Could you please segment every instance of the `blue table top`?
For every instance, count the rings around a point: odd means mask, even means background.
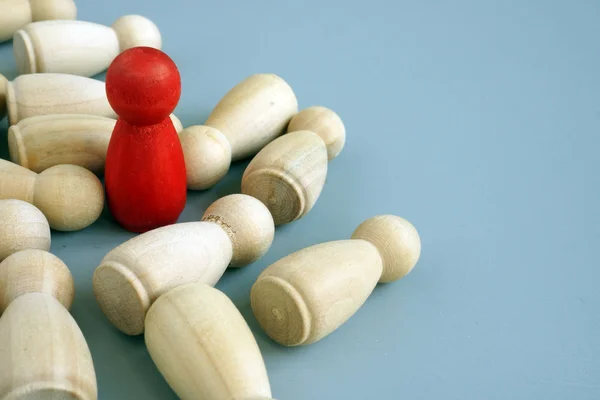
[[[278,400],[335,399],[353,400],[380,399],[592,400],[600,398],[600,266],[597,259],[600,248],[600,57],[598,51],[600,3],[593,1],[384,1],[220,2],[107,0],[78,2],[79,19],[108,25],[124,14],[140,14],[153,20],[162,32],[163,50],[176,61],[182,75],[182,98],[175,112],[185,126],[202,124],[218,100],[234,85],[252,73],[271,72],[280,75],[294,88],[301,109],[318,104],[334,109],[346,123],[347,143],[341,155],[330,163],[326,185],[314,209],[303,219],[278,228],[272,248],[262,259],[244,268],[227,272],[217,286],[235,302],[253,331],[265,359],[274,396]],[[363,219],[387,212],[411,220],[422,237],[422,257],[412,273],[398,282],[378,286],[362,308],[345,324],[321,342],[308,346],[288,349],[270,340],[259,326],[249,307],[249,290],[261,271],[281,257],[312,244],[347,238]],[[101,219],[84,231],[52,234],[52,251],[71,268],[77,288],[72,313],[88,341],[95,363],[100,399],[177,399],[149,357],[142,337],[127,337],[113,328],[101,312],[92,293],[91,275],[105,253],[134,235],[121,229],[106,210]],[[198,220],[208,205],[223,195],[240,192],[240,180],[247,161],[235,163],[226,178],[210,190],[190,193],[181,221]],[[12,80],[17,74],[10,42],[0,45],[0,72]],[[0,122],[0,158],[8,158],[6,120]]]

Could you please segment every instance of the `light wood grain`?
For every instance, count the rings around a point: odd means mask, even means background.
[[[15,32],[33,21],[56,20],[75,20],[77,16],[77,10],[74,0],[0,0],[0,42],[10,40]]]
[[[222,227],[229,234],[233,247],[233,252],[230,267],[240,267],[252,263],[263,257],[272,245],[275,230],[273,218],[268,209],[261,202],[254,198],[243,194],[232,194],[219,199],[209,206],[201,219],[215,223]]]
[[[130,239],[109,252],[95,270],[93,278],[93,289],[97,300],[103,312],[113,325],[128,335],[138,335],[144,332],[144,320],[147,310],[157,298],[172,289],[193,282],[201,282],[214,286],[230,264],[240,266],[262,257],[271,246],[274,234],[274,226],[268,210],[257,200],[248,196],[237,194],[220,198],[204,212],[203,221],[179,223],[155,229]]]
[[[14,81],[6,83],[6,97],[9,120],[9,125],[13,125],[26,118],[38,115],[55,114],[84,114],[102,116],[116,119],[117,117],[107,99],[104,82],[90,78],[68,74],[40,73],[38,74],[19,75]]]
[[[158,49],[162,49],[162,39],[161,34],[157,26],[147,18],[140,15],[133,14],[123,16],[113,23],[111,27],[115,32],[119,41],[119,47],[121,52],[134,47],[150,47]]]
[[[379,282],[389,283],[401,279],[411,272],[420,258],[421,252],[421,240],[418,232],[412,223],[405,219],[394,215],[379,215],[368,219],[359,225],[352,235],[352,239],[360,239],[368,241],[377,247],[382,258],[383,262],[383,271]]]
[[[8,81],[4,75],[0,74],[0,120],[1,120],[5,117],[6,113],[6,85]]]
[[[150,355],[165,379],[182,400],[220,400],[225,399],[270,398],[271,391],[267,373],[261,352],[252,333],[242,315],[228,297],[218,290],[202,283],[194,283],[174,289],[160,297],[149,310],[147,317],[145,339]]]
[[[157,27],[149,20],[140,16],[125,16],[115,22],[116,30],[111,27],[91,22],[75,20],[43,21],[30,23],[15,33],[13,40],[13,49],[19,74],[44,73],[64,73],[90,77],[107,69],[110,64],[119,53],[131,47],[144,45],[157,48],[161,48],[161,37]],[[122,48],[120,42],[128,47]]]
[[[331,160],[337,157],[342,150],[345,144],[346,136],[345,127],[340,117],[333,111],[327,108],[320,106],[312,106],[301,111],[293,117],[288,126],[288,132],[307,130],[312,131],[320,136],[326,144],[328,153],[328,159]]]
[[[47,169],[38,175],[27,169],[5,160],[0,160],[0,199],[14,199],[26,201],[36,206],[46,217],[52,229],[63,231],[74,231],[83,229],[90,225],[98,219],[104,206],[104,189],[98,177],[84,168],[72,165],[58,165]]]
[[[224,177],[229,170],[231,162],[231,147],[226,137],[218,130],[212,127],[195,125],[184,129],[179,135],[184,155],[186,165],[187,185],[188,189],[193,190],[202,190],[207,189],[213,186]]]
[[[268,267],[261,273],[251,290],[251,307],[260,325],[271,338],[282,345],[296,346],[314,343],[331,334],[355,314],[364,303],[378,282],[390,282],[404,277],[414,268],[420,256],[421,246],[417,231],[411,223],[400,217],[392,215],[379,215],[365,221],[354,232],[351,240],[340,240],[310,246],[284,257]]]
[[[8,142],[11,161],[23,167],[39,173],[51,167],[62,164],[70,164],[79,166],[87,169],[98,175],[103,174],[108,145],[116,122],[115,119],[97,116],[81,114],[49,114],[29,117],[10,127],[8,133]],[[183,129],[180,121],[175,115],[171,114],[173,124],[178,132]]]
[[[69,311],[73,301],[75,290],[72,276],[68,268],[58,257],[44,250],[30,248],[12,254],[0,263],[0,315],[4,312],[10,303],[21,295],[29,293],[43,293],[48,294],[55,298]]]
[[[279,76],[272,74],[254,74],[245,79],[230,90],[226,94],[215,107],[204,124],[214,128],[224,134],[231,146],[233,162],[254,155],[268,143],[284,132],[290,120],[298,111],[297,99],[291,87]]]
[[[27,202],[20,200],[8,199],[10,200],[0,200],[0,262],[12,254],[25,249],[37,249],[49,251],[51,244],[51,234],[49,225],[47,219],[39,209]],[[0,297],[3,293],[0,289]]]
[[[0,289],[3,313],[0,319],[0,389],[0,398],[9,400],[24,399],[68,399],[97,400],[97,383],[92,357],[84,337],[77,324],[68,311],[73,299],[74,287],[70,272],[65,264],[55,256],[42,250],[26,250],[11,255],[0,264]]]
[[[103,172],[108,145],[116,120],[104,117],[80,114],[51,114],[27,118],[10,127],[8,133],[9,154],[12,162],[39,173],[53,166],[64,164],[78,165],[98,174]]]
[[[105,256],[93,275],[93,290],[100,307],[111,323],[127,335],[138,335],[144,332],[144,318],[149,307],[157,298],[169,290],[190,282],[200,281],[213,285],[218,281],[227,267],[232,257],[232,245],[229,236],[219,225],[208,222],[188,222],[161,227],[135,237],[118,246]]]
[[[309,131],[297,131],[279,137],[264,147],[251,161],[243,174],[241,189],[242,193],[253,196],[265,204],[273,216],[276,225],[286,224],[302,217],[310,211],[319,197],[326,179],[328,166],[327,149],[322,139],[316,133]]]

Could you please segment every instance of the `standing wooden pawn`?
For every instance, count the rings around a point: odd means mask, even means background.
[[[303,217],[311,210],[319,197],[326,179],[328,167],[328,160],[335,158],[341,150],[345,139],[345,130],[340,118],[333,111],[325,109],[320,118],[305,118],[306,110],[296,115],[289,124],[298,129],[306,129],[288,133],[267,144],[252,160],[243,174],[241,191],[262,201],[269,209],[277,225],[285,224]],[[327,133],[327,139],[320,135]]]
[[[251,289],[251,307],[260,325],[272,339],[283,345],[290,346],[306,345],[319,341],[334,331],[349,319],[362,305],[372,292],[378,282],[391,282],[399,279],[411,272],[420,257],[421,245],[418,233],[412,224],[405,219],[392,215],[381,215],[366,220],[353,232],[351,240],[342,240],[319,244],[302,249],[279,260],[264,270]]]
[[[0,359],[0,398],[9,400],[48,399],[62,399],[95,400],[97,396],[97,383],[92,357],[84,336],[69,311],[74,297],[74,287],[71,273],[65,264],[55,256],[43,250],[28,249],[13,254],[0,263]]]
[[[148,47],[135,47],[122,52],[109,66],[106,78],[106,89],[108,100],[119,117],[112,133],[107,152],[105,167],[105,182],[108,206],[114,217],[125,229],[140,233],[176,222],[186,203],[186,173],[183,152],[177,133],[169,115],[175,109],[181,94],[180,74],[174,62],[162,51]]]

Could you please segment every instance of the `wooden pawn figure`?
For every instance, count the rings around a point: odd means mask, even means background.
[[[271,391],[268,376],[262,355],[253,334],[242,315],[231,300],[222,292],[202,282],[196,282],[175,288],[160,296],[149,309],[146,319],[145,341],[152,359],[167,382],[182,400],[263,399],[270,399]]]
[[[56,20],[75,20],[77,16],[77,9],[74,0],[0,0],[0,42],[8,41],[12,38],[15,32],[33,21]]]
[[[243,159],[254,155],[269,142],[284,132],[291,119],[298,111],[297,99],[292,89],[285,80],[274,74],[253,74],[229,90],[212,111],[204,125],[190,126],[179,134],[185,156],[188,188],[192,190],[208,189],[222,179],[229,170],[231,162]]]
[[[400,217],[392,215],[379,215],[365,221],[353,232],[351,240],[342,240],[314,245],[290,254],[271,265],[261,273],[251,290],[251,307],[260,325],[273,340],[285,346],[307,345],[321,340],[345,323],[362,305],[372,292],[378,282],[393,282],[409,274],[420,258],[421,244],[418,232],[411,223]]]
[[[27,249],[37,249],[49,251],[51,243],[51,236],[49,224],[43,213],[37,208],[31,204],[21,200],[8,199],[6,200],[0,200],[0,263],[13,253]]]
[[[93,400],[97,399],[97,383],[92,357],[84,336],[76,322],[69,312],[74,296],[74,286],[71,274],[66,265],[54,255],[42,250],[28,249],[13,254],[0,263],[0,372],[0,398],[13,400],[24,399],[66,399]]]
[[[104,82],[99,80],[70,74],[48,73],[20,75],[12,81],[6,81],[4,89],[9,120],[9,126],[13,125],[26,118],[39,115],[56,114],[78,114],[95,115],[112,118],[117,117],[108,101]]]
[[[345,141],[345,128],[340,118],[332,111],[321,107],[304,110],[293,118],[288,129],[288,133],[267,144],[251,161],[244,172],[242,179],[241,191],[262,201],[269,209],[273,216],[276,225],[282,225],[299,219],[306,215],[313,207],[320,195],[326,179],[328,167],[328,161],[337,156],[341,150]],[[290,128],[299,129],[290,133]]]
[[[51,167],[62,164],[70,164],[79,166],[87,169],[98,175],[104,174],[106,155],[111,136],[116,123],[115,119],[99,116],[80,114],[49,114],[29,117],[10,127],[8,131],[8,139],[9,153],[11,161],[35,172],[40,173]],[[180,132],[183,128],[180,121],[174,114],[170,116],[176,131]]]
[[[187,193],[185,160],[179,138],[169,115],[175,109],[181,94],[180,74],[174,62],[162,51],[148,47],[134,47],[123,52],[111,63],[106,76],[106,89],[109,102],[119,116],[108,146],[105,164],[105,183],[108,205],[116,221],[127,230],[140,233],[177,222],[179,216],[185,206]]]
[[[98,219],[104,207],[104,191],[101,183],[97,176],[82,167],[71,165],[57,165],[38,174],[8,161],[0,159],[0,199],[12,199],[23,200],[36,206],[46,217],[52,229],[60,231],[76,231],[86,228]]]
[[[144,333],[146,313],[155,300],[170,290],[191,282],[202,282],[212,286],[216,284],[228,266],[239,267],[249,264],[261,258],[271,246],[274,236],[274,223],[271,215],[265,206],[255,198],[240,194],[234,194],[218,199],[205,212],[201,221],[174,224],[158,228],[134,237],[113,249],[105,256],[93,275],[93,291],[102,311],[113,325],[125,334],[136,335]]]
[[[132,47],[145,46],[160,49],[162,44],[161,34],[156,25],[147,18],[137,15],[127,15],[120,18],[110,27],[95,23],[77,20],[43,21],[30,23],[15,33],[13,40],[13,49],[19,74],[44,73],[65,73],[89,77],[97,74],[105,70],[119,53]]]

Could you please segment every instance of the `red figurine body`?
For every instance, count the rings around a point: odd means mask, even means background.
[[[108,146],[105,167],[105,182],[107,202],[112,214],[119,224],[129,231],[141,233],[158,227],[175,223],[185,206],[187,193],[185,164],[182,148],[176,131],[169,116],[177,105],[181,92],[181,84],[179,72],[174,62],[162,51],[147,47],[136,47],[125,51],[115,58],[108,69],[106,77],[106,90],[109,103],[119,116]]]

